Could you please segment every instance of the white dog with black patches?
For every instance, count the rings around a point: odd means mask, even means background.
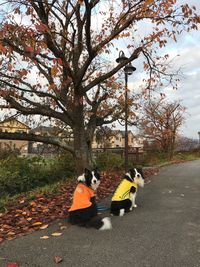
[[[91,227],[95,228],[99,230],[108,230],[112,228],[111,222],[109,217],[101,218],[98,214],[96,201],[95,197],[95,193],[100,183],[100,175],[96,169],[92,171],[85,169],[84,173],[78,177],[78,184],[74,192],[72,205],[69,210],[69,223],[90,228]]]
[[[78,183],[79,182],[86,183],[86,182],[89,178],[90,176],[90,181],[88,181],[89,186],[94,190],[95,190],[95,192],[100,184],[100,175],[96,169],[92,171],[89,170],[85,168],[85,173],[84,173],[77,178]]]
[[[144,187],[144,176],[141,168],[134,168],[130,170],[125,174],[124,178],[118,186],[112,198],[110,211],[112,215],[121,216],[123,216],[125,212],[130,212],[132,209],[137,207],[137,204],[135,203],[138,187],[138,186],[143,187]]]

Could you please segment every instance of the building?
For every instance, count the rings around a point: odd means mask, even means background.
[[[92,147],[94,149],[105,149],[124,148],[125,146],[125,131],[117,130],[113,130],[107,135],[102,135],[101,138],[97,138],[97,136],[95,135],[93,140]],[[128,143],[130,150],[133,150],[135,148],[139,149],[143,149],[143,138],[138,136],[133,136],[135,135],[131,132],[133,131],[128,131]]]
[[[59,137],[66,141],[70,146],[73,142],[72,132],[68,130],[64,130],[60,128],[56,127],[46,126],[42,126],[42,125],[30,130],[32,131],[29,132],[36,135],[51,137]],[[29,152],[35,154],[51,154],[58,153],[60,149],[57,147],[51,144],[48,144],[40,142],[31,141],[30,144],[29,148]]]
[[[26,124],[14,118],[8,118],[1,122],[0,123],[0,130],[1,132],[16,133],[29,133],[30,129]],[[28,146],[29,142],[28,141],[18,140],[12,140],[0,139],[0,148],[4,149],[8,148],[12,149],[16,149],[20,151],[20,153],[25,154],[29,153],[28,152]]]

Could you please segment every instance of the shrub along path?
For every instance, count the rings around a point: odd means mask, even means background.
[[[58,189],[57,193],[45,194],[39,194],[34,197],[31,201],[22,196],[17,199],[17,204],[16,202],[6,207],[6,213],[0,213],[0,243],[6,240],[11,240],[23,235],[30,233],[39,229],[44,229],[53,221],[67,217],[67,212],[70,206],[73,193],[76,184],[76,180],[70,180],[62,184],[62,186]],[[116,187],[121,179],[121,175],[114,173],[111,175],[106,174],[108,173],[103,173],[101,183],[97,193],[97,200],[98,202],[113,193]],[[148,179],[153,175],[158,173],[159,169],[157,168],[148,168],[144,170],[147,184],[150,180]]]

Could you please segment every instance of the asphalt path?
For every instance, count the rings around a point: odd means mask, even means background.
[[[102,267],[168,267],[200,267],[200,160],[168,166],[162,168],[158,175],[153,177],[151,182],[138,192],[137,202],[138,208],[122,217],[112,217],[113,230],[109,231],[98,231],[94,229],[87,229],[70,226],[60,231],[58,222],[53,223],[48,229],[35,232],[26,236],[10,241],[4,242],[0,247],[0,267],[5,267],[8,262],[18,262],[21,267],[52,267],[56,266],[65,267]],[[58,237],[51,237],[46,240],[41,240],[40,236],[49,235],[54,232],[62,232],[63,234]],[[59,256],[64,260],[58,264],[54,263],[53,256]],[[60,222],[67,225],[65,221]]]

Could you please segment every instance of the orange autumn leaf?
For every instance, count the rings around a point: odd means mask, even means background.
[[[31,225],[33,226],[37,226],[42,225],[42,222],[36,222]]]
[[[148,5],[152,4],[154,1],[155,0],[146,0],[145,4]]]
[[[54,76],[59,72],[59,70],[57,66],[55,66],[51,68],[51,75]]]
[[[56,84],[53,83],[49,85],[48,88],[50,90],[54,90],[56,88]]]
[[[7,49],[3,46],[0,44],[0,52],[4,54],[7,52]]]
[[[35,201],[31,201],[30,204],[32,206],[37,206],[36,202]]]

